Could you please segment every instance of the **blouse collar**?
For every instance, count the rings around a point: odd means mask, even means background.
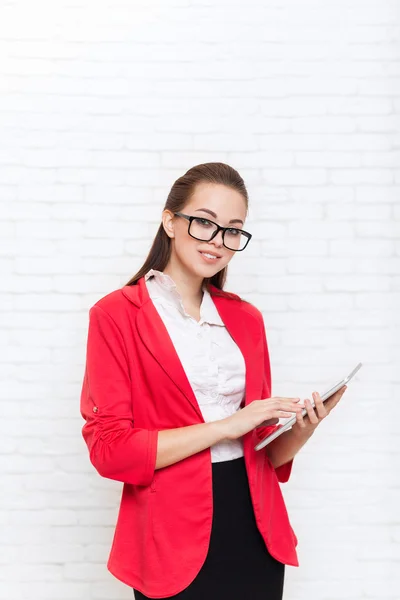
[[[150,269],[145,275],[145,281],[151,279],[154,284],[151,295],[152,298],[160,298],[169,305],[175,306],[185,317],[190,317],[185,310],[182,302],[182,298],[173,279],[167,274],[155,269]],[[200,308],[200,321],[197,323],[200,325],[204,322],[215,325],[225,326],[212,299],[212,297],[203,283],[203,297]]]

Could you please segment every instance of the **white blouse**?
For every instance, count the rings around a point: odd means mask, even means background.
[[[209,422],[224,419],[238,410],[243,399],[245,391],[245,362],[241,352],[226,328],[208,291],[203,286],[203,297],[200,309],[200,322],[185,311],[181,297],[172,278],[160,271],[152,269],[145,274],[145,281],[150,296],[167,329],[197,400],[205,422]],[[211,462],[217,462],[229,460],[243,456],[243,443],[241,438],[234,440],[224,440],[211,446]]]

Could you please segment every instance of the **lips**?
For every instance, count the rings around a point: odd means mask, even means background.
[[[215,253],[207,251],[199,251],[199,253],[204,255],[207,254],[211,254],[209,255],[217,257],[215,259],[221,258],[221,255],[219,255]]]

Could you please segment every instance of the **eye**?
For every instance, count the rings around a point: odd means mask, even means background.
[[[196,219],[199,224],[203,226],[209,226],[213,224],[208,220],[204,218],[198,218]]]
[[[233,228],[231,228],[227,230],[230,236],[231,235],[236,236],[240,235],[241,231],[239,229]]]

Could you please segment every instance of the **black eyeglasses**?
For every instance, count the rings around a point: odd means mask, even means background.
[[[187,215],[180,212],[175,212],[174,215],[182,217],[189,221],[188,230],[189,235],[194,238],[201,241],[210,241],[217,235],[220,230],[223,232],[222,237],[223,245],[230,250],[237,251],[241,251],[245,249],[252,236],[253,235],[241,229],[232,227],[222,227],[209,219],[201,217]]]

